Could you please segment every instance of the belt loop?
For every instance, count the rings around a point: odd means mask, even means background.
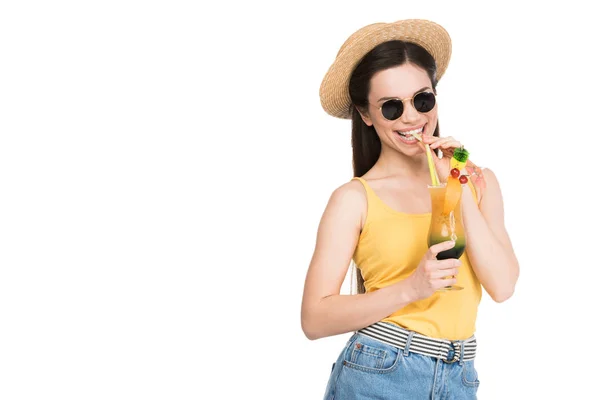
[[[466,342],[462,341],[460,343],[460,352],[459,365],[462,366],[464,365],[464,353],[465,343]]]
[[[409,350],[412,340],[413,336],[415,332],[413,331],[409,331],[408,336],[404,350],[403,354],[404,354],[405,357],[409,355]]]

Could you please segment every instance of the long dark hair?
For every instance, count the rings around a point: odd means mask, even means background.
[[[373,126],[367,126],[363,121],[357,108],[365,114],[368,107],[368,97],[371,79],[377,72],[408,63],[414,64],[426,71],[431,81],[434,93],[437,85],[436,66],[434,58],[422,47],[413,43],[395,40],[382,43],[374,48],[367,54],[363,58],[356,67],[350,78],[349,85],[349,92],[352,103],[352,137],[353,167],[354,177],[361,177],[373,167],[380,156],[381,144]],[[358,293],[365,293],[364,280],[356,265],[355,270],[357,278],[356,288]],[[439,136],[439,121],[432,135]]]

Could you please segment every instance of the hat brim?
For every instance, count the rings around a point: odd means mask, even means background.
[[[400,40],[414,43],[422,47],[430,53],[436,62],[436,77],[438,82],[447,69],[451,54],[451,40],[447,31],[441,26],[431,21],[419,19],[412,19],[388,23],[377,23],[366,26],[353,33],[341,47],[335,60],[327,72],[321,84],[320,91],[320,98],[323,109],[332,116],[345,119],[351,118],[351,101],[348,88],[351,75],[356,66],[368,52],[381,43],[393,40]]]

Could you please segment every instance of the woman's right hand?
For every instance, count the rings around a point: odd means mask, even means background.
[[[431,246],[424,255],[414,273],[407,278],[406,281],[415,294],[415,301],[430,297],[434,292],[443,287],[455,284],[457,281],[456,276],[458,273],[458,268],[461,264],[461,260],[455,259],[437,260],[436,257],[440,252],[453,248],[456,243],[452,241],[447,241]]]

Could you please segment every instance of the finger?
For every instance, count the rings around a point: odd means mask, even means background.
[[[447,270],[458,268],[462,265],[461,261],[457,259],[449,258],[451,259],[442,260],[432,259],[425,262],[424,266],[426,270],[431,272]]]
[[[453,259],[439,260],[437,260],[436,265],[436,269],[441,270],[446,270],[460,267],[462,264],[461,260],[451,258]]]
[[[458,273],[458,268],[454,267],[453,268],[440,270],[431,273],[431,278],[436,279],[455,278]]]
[[[457,283],[457,279],[455,278],[450,278],[446,279],[440,279],[433,282],[432,286],[433,286],[435,290],[443,288],[447,286],[451,286]]]
[[[451,137],[433,137],[432,135],[430,143],[431,146],[436,145],[436,146],[440,143],[445,142],[449,140],[455,140]]]
[[[451,240],[439,243],[434,245],[429,248],[429,254],[431,259],[435,259],[437,255],[438,254],[443,251],[453,248],[455,246],[455,242]]]
[[[460,142],[454,138],[452,137],[447,137],[438,140],[431,144],[430,146],[435,147],[448,148],[453,146],[458,147],[462,146]]]
[[[425,264],[425,270],[429,275],[430,278],[435,279],[444,277],[457,275],[458,271],[460,267],[460,261],[453,259],[436,262],[436,260],[431,260]]]
[[[432,146],[440,141],[442,141],[446,139],[447,138],[436,137],[432,136],[428,136],[427,138],[428,139],[423,141],[426,143],[431,145],[429,146]]]
[[[459,148],[463,145],[458,141],[454,140],[455,141],[450,141],[441,143],[436,146],[443,150],[448,149],[452,149]]]
[[[435,148],[439,147],[444,148],[455,147],[459,147],[461,146],[460,142],[455,139],[451,137],[446,137],[435,142],[430,145],[431,148]]]

